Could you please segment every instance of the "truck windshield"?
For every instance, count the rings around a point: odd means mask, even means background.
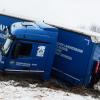
[[[12,39],[8,38],[7,39],[2,48],[2,51],[5,56],[8,52],[11,45],[13,41]]]

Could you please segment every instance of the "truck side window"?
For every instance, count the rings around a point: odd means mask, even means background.
[[[31,55],[32,45],[33,44],[24,43],[18,42],[20,43],[16,43],[14,46],[11,54],[12,58],[26,57],[29,57]]]

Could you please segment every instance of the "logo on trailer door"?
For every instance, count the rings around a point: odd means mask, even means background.
[[[36,56],[40,57],[44,57],[45,49],[47,47],[43,46],[38,46],[37,55]]]

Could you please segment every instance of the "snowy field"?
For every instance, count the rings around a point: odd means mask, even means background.
[[[21,76],[9,75],[4,76],[0,75],[0,100],[100,100],[100,91],[94,90],[88,90],[84,88],[80,87],[68,87],[63,84],[62,84],[58,82],[54,79],[53,79],[48,82],[44,82],[39,80],[24,76],[25,77]],[[100,83],[99,83],[98,88],[100,84]],[[97,89],[97,86],[96,87]]]

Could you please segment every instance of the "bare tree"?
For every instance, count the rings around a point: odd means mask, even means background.
[[[94,24],[90,26],[90,29],[91,31],[100,33],[100,26]]]

